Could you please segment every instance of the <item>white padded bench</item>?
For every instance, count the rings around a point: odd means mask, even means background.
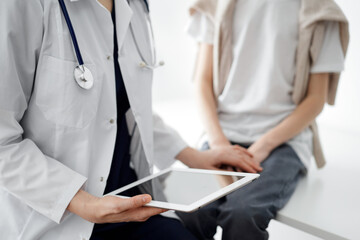
[[[307,176],[301,180],[294,194],[287,205],[278,213],[277,220],[290,226],[327,240],[354,239],[352,240],[360,239],[360,158],[360,133],[328,127],[320,127],[320,133],[327,161],[327,165],[322,170],[317,170],[313,165]]]

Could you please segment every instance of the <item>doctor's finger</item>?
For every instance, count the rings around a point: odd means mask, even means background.
[[[143,206],[148,203],[152,200],[151,196],[147,194],[142,194],[144,195],[138,195],[127,199],[123,199],[122,203],[121,201],[121,205],[119,208],[120,211],[123,211],[135,208],[138,208]]]
[[[242,169],[244,171],[253,173],[257,172],[255,168],[250,165],[252,164],[246,163],[248,162],[244,159],[249,156],[244,155],[246,154],[240,153],[238,154],[237,154],[232,158],[224,159],[223,164],[230,165],[228,166],[238,167]]]
[[[234,148],[239,151],[246,154],[247,155],[252,158],[253,156],[253,154],[251,153],[245,148],[238,145],[234,145]]]
[[[241,154],[241,158],[249,165],[253,167],[258,170],[262,170],[262,168],[259,162],[256,161],[252,158],[254,157],[249,157],[248,155],[244,153],[239,153]]]
[[[135,217],[136,220],[134,221],[142,222],[146,221],[151,217],[165,212],[169,210],[164,209],[149,207],[144,207],[141,213],[140,214],[136,214]],[[136,211],[135,209],[134,211]]]
[[[254,167],[245,160],[243,159],[242,159],[237,162],[236,167],[240,168],[241,169],[246,172],[252,173],[256,173],[257,171],[255,167]]]
[[[262,171],[262,166],[261,168],[260,163],[257,162],[252,159],[248,158],[246,158],[243,160],[247,162],[246,163],[258,172]]]
[[[167,210],[151,207],[141,207],[133,209],[111,216],[110,222],[142,222],[155,215],[157,215],[166,211]]]

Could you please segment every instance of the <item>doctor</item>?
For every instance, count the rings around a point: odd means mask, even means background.
[[[0,204],[0,232],[5,239],[115,239],[163,239],[194,239],[183,227],[179,221],[157,215],[164,210],[142,207],[152,199],[147,195],[140,195],[126,200],[115,197],[101,197],[103,194],[150,174],[154,164],[161,168],[169,166],[177,158],[191,167],[216,169],[223,164],[232,165],[251,172],[260,170],[259,166],[253,162],[247,152],[233,146],[200,152],[188,147],[175,132],[167,127],[160,118],[152,113],[151,101],[152,69],[158,65],[151,43],[147,2],[143,0],[116,0],[114,6],[112,0],[0,0],[0,7]]]

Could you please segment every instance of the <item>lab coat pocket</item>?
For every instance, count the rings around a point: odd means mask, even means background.
[[[44,56],[40,64],[36,78],[33,96],[35,97],[36,102],[46,119],[57,125],[68,127],[83,128],[89,125],[96,115],[99,103],[99,99],[101,84],[97,78],[95,66],[94,64],[83,64],[92,72],[94,79],[94,86],[88,90],[82,89],[76,82],[74,78],[74,69],[78,64],[75,62],[59,59],[51,56]]]

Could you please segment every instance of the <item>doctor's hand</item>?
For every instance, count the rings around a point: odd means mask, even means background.
[[[82,190],[80,190],[71,201],[67,209],[71,212],[76,214],[86,220],[95,223],[103,223],[136,222],[141,222],[145,221],[152,216],[165,212],[167,210],[143,206],[151,201],[151,196],[145,194],[126,199],[114,196],[96,197]]]
[[[192,168],[196,168],[218,170],[223,170],[222,167],[225,166],[230,166],[235,168],[241,171],[252,173],[256,173],[262,171],[260,164],[253,159],[251,155],[247,151],[243,151],[241,147],[237,145],[231,145],[227,146],[220,146],[213,149],[207,150],[201,152],[189,147],[185,149],[178,154],[176,158],[183,162],[185,164]]]

